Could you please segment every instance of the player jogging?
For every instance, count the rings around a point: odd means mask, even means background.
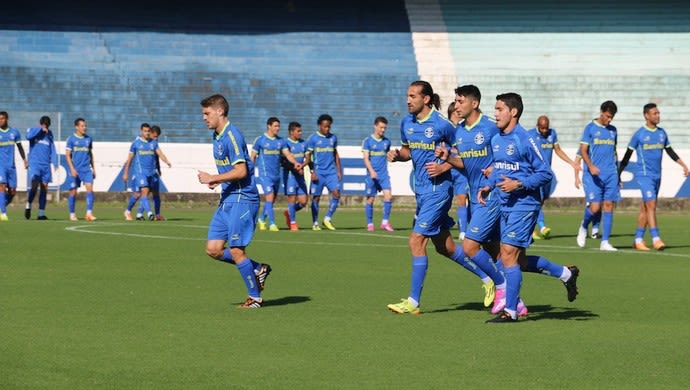
[[[374,128],[373,133],[363,140],[362,147],[363,160],[367,171],[367,175],[365,179],[365,193],[366,197],[365,210],[368,231],[374,231],[373,216],[374,201],[377,193],[382,192],[384,197],[383,206],[383,214],[380,229],[391,232],[394,230],[389,221],[392,205],[392,201],[391,184],[388,169],[387,153],[389,152],[391,144],[390,140],[384,136],[388,123],[385,117],[379,116],[374,121]]]

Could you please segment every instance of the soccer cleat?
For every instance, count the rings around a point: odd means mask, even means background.
[[[258,273],[256,273],[256,280],[260,291],[264,290],[266,280],[270,274],[272,270],[271,266],[270,265],[265,263],[261,263],[259,269]]]
[[[150,221],[154,221],[155,219],[155,215],[151,212],[150,211],[147,215],[147,219]]]
[[[509,323],[518,322],[517,318],[512,318],[512,317],[508,312],[504,311],[503,311],[494,318],[486,321],[484,322],[487,323]]]
[[[95,221],[98,219],[92,214],[86,214],[84,218],[87,221]]]
[[[654,249],[660,251],[664,250],[666,247],[665,243],[660,239],[656,239],[658,240],[654,240],[653,245]]]
[[[368,223],[367,226],[367,231],[371,232],[375,231],[375,228],[373,223]]]
[[[466,232],[465,234],[465,232],[460,232],[458,237],[459,241],[463,241],[465,237]]]
[[[290,231],[299,231],[299,227],[297,223],[294,223],[290,225]]]
[[[582,227],[582,223],[580,223],[578,232],[576,240],[577,244],[580,248],[584,248],[586,243],[587,232],[587,228]]]
[[[70,221],[78,221],[78,219],[76,215],[70,215],[70,218],[69,216]]]
[[[641,242],[634,242],[632,246],[633,248],[634,249],[640,251],[650,251],[650,248],[646,246],[645,242],[643,241],[639,241]]]
[[[269,231],[274,232],[278,232],[280,230],[276,224],[270,224],[269,229]]]
[[[144,216],[141,214],[136,214],[135,220],[136,219],[138,221],[144,221]]]
[[[524,318],[528,316],[528,309],[522,299],[519,299],[517,307],[517,314],[518,318]]]
[[[394,230],[390,223],[387,223],[383,224],[383,222],[380,226],[381,229],[389,232],[393,232]]]
[[[31,208],[25,208],[24,215],[27,220],[31,218]]]
[[[505,307],[506,302],[505,295],[506,291],[504,287],[500,289],[496,289],[495,294],[493,308],[492,306],[491,313],[493,314],[497,314],[502,311]]]
[[[250,297],[248,297],[242,304],[238,305],[238,308],[245,309],[257,309],[262,307],[263,301],[258,301]]]
[[[494,283],[491,279],[488,283],[484,283],[481,288],[483,288],[485,293],[484,302],[484,306],[487,307],[491,306],[491,305],[494,301],[496,294],[496,288]]]
[[[323,222],[323,226],[327,228],[328,230],[335,231],[336,229],[335,227],[330,220],[324,220]]]
[[[545,226],[546,227],[541,228],[540,231],[541,236],[545,239],[549,239],[551,233],[551,229],[550,228]]]
[[[7,215],[6,214],[2,214],[1,216],[0,214],[0,221],[8,221],[9,219]]]
[[[574,265],[566,266],[571,272],[571,276],[567,281],[563,283],[566,288],[567,292],[567,298],[569,302],[573,302],[576,298],[578,294],[577,281],[580,272],[578,267]]]
[[[400,303],[390,304],[387,305],[387,308],[391,311],[398,314],[408,314],[417,315],[421,314],[420,308],[412,305],[407,298],[402,299]]]
[[[267,223],[260,219],[257,221],[258,227],[259,225],[259,230],[265,231],[266,229],[267,231]]]
[[[132,221],[133,219],[129,210],[125,210],[124,212],[124,216],[126,221]]]
[[[535,229],[533,232],[532,237],[533,240],[538,240],[542,239],[542,237],[539,232]]]
[[[284,218],[285,216],[286,226],[289,228],[291,228],[292,225],[290,216],[288,210],[286,210],[283,212]]]
[[[166,218],[164,216],[160,215],[156,215],[155,217],[155,221],[166,221]]]
[[[38,220],[48,220],[48,217],[44,215],[40,215],[42,216],[38,216],[37,219]]]
[[[611,252],[618,251],[618,249],[614,247],[607,241],[602,241],[600,245],[600,250],[603,251],[607,251]]]
[[[598,226],[593,226],[592,229],[591,233],[591,237],[592,239],[596,239],[599,238],[599,230]]]
[[[312,227],[312,230],[315,231],[320,231],[322,230],[320,226],[318,224],[314,224]]]

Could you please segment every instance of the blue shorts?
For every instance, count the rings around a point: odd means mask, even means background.
[[[76,189],[80,187],[82,183],[88,184],[92,184],[94,180],[93,172],[89,170],[90,171],[78,171],[77,177],[70,176],[70,189]]]
[[[658,195],[661,179],[659,178],[654,178],[646,176],[636,176],[636,179],[641,191],[643,201],[647,202],[648,201],[656,200]]]
[[[555,177],[553,177],[550,181],[540,188],[541,197],[543,201],[550,198],[551,194],[554,192],[557,182]]]
[[[466,229],[465,238],[481,243],[485,243],[493,241],[498,241],[500,238],[500,229],[501,207],[497,194],[492,194],[491,200],[487,201],[486,205],[482,205],[476,202],[470,202],[471,218]]]
[[[417,215],[413,229],[413,231],[420,234],[429,237],[437,236],[443,230],[448,230],[455,225],[455,221],[448,214],[452,204],[452,190],[449,186],[447,192],[442,193],[436,192],[420,194],[416,194],[417,210]]]
[[[259,210],[259,203],[233,203],[227,202],[219,205],[210,223],[207,238],[209,240],[222,240],[227,241],[229,247],[245,247],[249,245],[253,237]]]
[[[258,185],[260,186],[262,190],[264,195],[271,194],[278,194],[280,187],[280,177],[258,176],[257,181]]]
[[[311,194],[315,196],[321,196],[324,188],[328,189],[329,193],[332,193],[336,190],[340,191],[341,184],[338,178],[337,174],[333,174],[327,175],[318,174],[318,181],[312,182],[311,187]]]
[[[468,181],[466,176],[461,173],[456,169],[452,169],[453,193],[454,196],[463,195],[467,195],[469,190],[469,186]]]
[[[291,172],[286,170],[284,173],[284,191],[285,195],[289,196],[298,195],[307,195],[307,189],[306,182],[304,176],[298,176]]]
[[[151,184],[150,188],[149,186],[151,192],[159,192],[160,188],[160,177],[157,172],[156,174],[155,172],[154,177],[155,177]]]
[[[47,184],[52,182],[52,171],[50,165],[45,166],[34,166],[36,167],[29,166],[28,173],[28,181],[31,183],[36,181]]]
[[[500,225],[501,235],[501,243],[523,248],[529,247],[532,242],[532,236],[537,220],[539,214],[539,210],[534,210],[530,211],[505,211],[501,212],[501,221]]]
[[[0,183],[5,184],[9,188],[16,188],[17,184],[16,167],[4,167],[0,166]]]
[[[391,186],[390,177],[387,175],[378,175],[378,179],[372,179],[368,175],[365,180],[365,195],[368,197],[372,197],[376,196],[378,192],[382,192],[384,190],[391,190]]]
[[[158,186],[157,181],[159,180],[156,174],[149,175],[141,174],[137,174],[134,180],[134,187],[132,188],[134,192],[140,192],[142,188],[147,188],[151,189]]]
[[[585,195],[586,201],[591,202],[600,203],[603,201],[609,201],[618,202],[620,199],[620,191],[617,173],[611,174],[607,176],[593,176],[586,172],[583,176],[583,182],[585,185]]]

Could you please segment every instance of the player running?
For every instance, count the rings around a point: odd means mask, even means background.
[[[374,121],[374,128],[373,133],[363,140],[362,147],[363,160],[367,171],[367,175],[365,181],[365,192],[366,196],[365,211],[365,215],[367,222],[367,231],[374,231],[373,216],[374,201],[377,193],[382,192],[384,197],[383,206],[383,215],[380,227],[383,230],[391,232],[394,230],[389,221],[392,205],[392,200],[391,183],[388,171],[388,167],[387,154],[390,149],[391,143],[389,139],[385,137],[385,132],[387,128],[388,122],[385,117],[379,116]]]

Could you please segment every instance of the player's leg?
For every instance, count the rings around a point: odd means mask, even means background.
[[[76,200],[77,188],[73,187],[69,189],[68,202],[69,219],[72,221],[78,221],[78,219],[76,215]],[[71,186],[74,186],[74,180]],[[77,178],[72,178],[75,179]]]
[[[458,222],[459,239],[463,240],[466,234],[468,219],[467,193],[463,193],[455,195],[455,203],[457,207],[457,211],[456,211]]]
[[[338,207],[340,199],[340,182],[337,175],[331,175],[326,178],[326,185],[328,189],[330,195],[330,199],[328,209],[323,221],[323,225],[330,230],[335,230],[335,228],[331,221],[332,218]]]
[[[367,230],[369,231],[373,231],[375,230],[373,222],[374,204],[375,197],[373,196],[369,196],[369,194],[366,198],[365,205],[365,216],[367,224]]]
[[[166,219],[161,215],[161,208],[160,185],[160,177],[157,173],[153,177],[151,191],[154,204],[154,212],[156,221],[162,221]]]
[[[52,180],[52,176],[51,167],[49,166],[42,170],[39,196],[39,204],[38,217],[37,219],[41,220],[45,220],[47,219],[45,211],[47,203],[48,185]]]
[[[408,313],[415,315],[420,313],[419,304],[421,297],[422,290],[428,267],[428,258],[426,252],[426,246],[428,242],[428,238],[417,232],[413,231],[410,236],[408,243],[412,257],[412,267],[410,287],[409,293],[407,298],[401,300],[401,302],[387,305],[388,309],[395,313],[402,314]]]
[[[613,223],[613,214],[616,202],[619,200],[620,196],[618,179],[617,175],[613,175],[601,180],[604,182],[604,191],[603,198],[604,200],[601,213],[602,217],[602,240],[600,246],[600,250],[607,251],[614,251],[618,250],[609,243],[609,239],[611,235]]]
[[[276,198],[276,194],[275,187],[271,185],[270,192],[265,194],[264,210],[263,214],[264,218],[264,223],[268,223],[268,231],[278,231],[279,229],[275,223],[274,203]]]
[[[508,323],[517,321],[517,307],[519,299],[522,280],[522,273],[518,261],[521,251],[524,251],[524,248],[514,246],[507,243],[501,243],[500,258],[503,265],[503,270],[506,282],[505,305],[503,311],[494,318],[485,322],[490,323]],[[503,221],[501,226],[502,238],[507,236],[503,233],[505,222],[509,217],[505,215],[502,219]],[[530,235],[532,230],[530,225]]]
[[[384,197],[383,206],[383,214],[381,224],[381,228],[385,230],[390,232],[395,231],[390,223],[390,216],[392,208],[392,193],[390,188],[384,188],[382,192],[383,192],[383,199]]]
[[[93,190],[93,182],[85,183],[86,193],[86,210],[85,219],[88,221],[95,221],[97,218],[93,215],[93,211],[95,199],[95,196]]]
[[[6,199],[6,206],[9,206],[16,194],[17,180],[16,172],[16,168],[11,168],[7,170],[6,192],[5,191]]]
[[[40,181],[40,176],[36,169],[29,166],[28,173],[28,179],[31,183],[30,188],[27,195],[27,201],[25,207],[25,212],[24,214],[26,219],[31,219],[31,212],[32,204],[37,193]]]
[[[8,219],[6,212],[7,212],[7,197],[6,199],[7,184],[5,180],[6,175],[2,172],[0,172],[0,221],[7,221]]]
[[[149,197],[150,191],[149,185],[147,182],[146,185],[141,187],[140,190],[141,193],[140,202],[144,209],[144,212],[149,219],[152,220],[154,216],[151,210],[148,195]]]

